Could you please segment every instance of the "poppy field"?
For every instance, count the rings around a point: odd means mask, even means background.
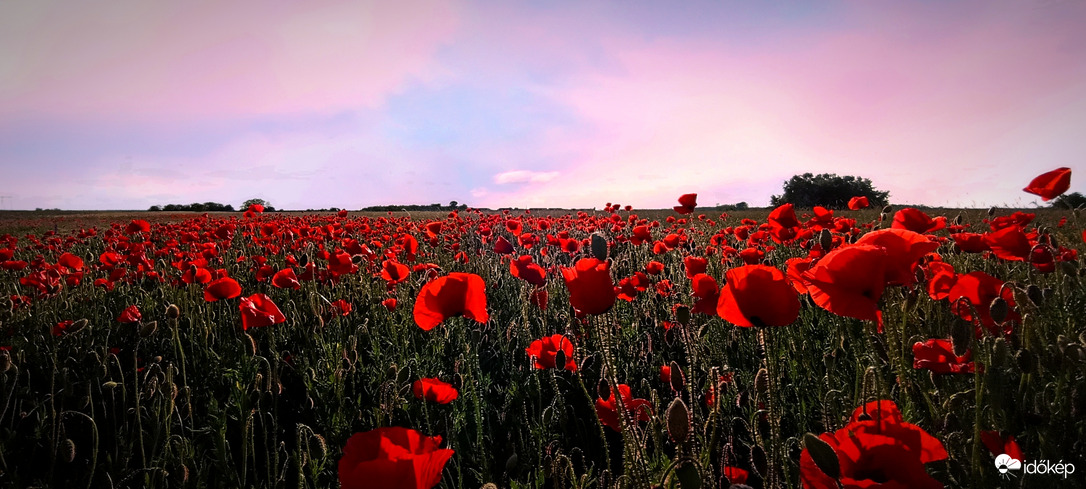
[[[686,194],[673,209],[644,211],[608,202],[603,210],[550,213],[516,210],[437,213],[265,213],[257,205],[243,213],[175,216],[113,215],[108,222],[21,223],[0,233],[0,487],[610,488],[614,487],[805,488],[1084,487],[1084,473],[1002,473],[995,457],[1086,466],[1086,267],[1086,216],[1075,210],[867,208],[862,198],[841,209],[780,207],[723,213],[699,208],[695,194]],[[1048,200],[1068,189],[1070,169],[1040,176],[1026,188]]]

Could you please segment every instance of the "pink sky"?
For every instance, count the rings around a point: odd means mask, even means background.
[[[868,177],[896,203],[960,206],[1030,206],[1036,199],[1020,189],[1038,174],[1065,165],[1078,172],[1086,147],[1086,9],[1082,2],[830,2],[796,6],[766,2],[684,3],[682,9],[642,3],[378,2],[190,2],[183,4],[118,2],[90,7],[45,1],[0,3],[0,170],[0,195],[12,195],[7,208],[37,207],[139,209],[155,204],[214,201],[235,204],[256,196],[288,209],[459,201],[476,206],[601,207],[607,200],[642,207],[669,207],[680,193],[697,192],[703,205],[744,201],[763,206],[792,174],[825,172]],[[1073,178],[1072,191],[1084,190]]]

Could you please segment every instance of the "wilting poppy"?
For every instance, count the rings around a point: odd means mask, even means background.
[[[565,358],[565,364],[561,367],[565,370],[576,371],[577,368],[574,359],[574,350],[572,342],[567,338],[559,333],[533,341],[525,351],[534,361],[534,367],[540,369],[557,368],[556,363],[556,356],[558,351],[562,352]]]
[[[137,306],[133,305],[127,307],[121,314],[118,318],[118,322],[125,323],[133,323],[141,321],[142,316]]]
[[[942,339],[930,339],[923,342],[915,342],[912,348],[914,355],[913,367],[917,369],[927,369],[939,374],[958,373],[974,373],[974,363],[970,360],[971,352],[967,351],[962,357],[954,354],[952,341]]]
[[[573,268],[561,268],[562,275],[570,295],[571,305],[582,314],[600,314],[610,309],[615,303],[617,295],[614,289],[614,282],[610,275],[610,261],[601,261],[595,258],[583,258],[578,260]]]
[[[539,286],[545,285],[546,281],[546,272],[542,267],[535,263],[530,255],[523,255],[510,263],[510,271],[513,276],[519,278],[532,285]]]
[[[366,432],[354,434],[345,445],[342,458],[338,461],[338,475],[342,489],[430,489],[439,483],[444,466],[454,453],[453,449],[439,449],[442,440],[441,436],[427,437],[414,430],[401,427],[384,427]]]
[[[869,199],[865,196],[857,196],[851,198],[848,203],[848,208],[851,210],[858,210],[869,207]]]
[[[214,302],[223,299],[228,299],[237,297],[241,295],[242,289],[236,280],[229,277],[223,277],[207,284],[205,288],[204,295],[205,301]]]
[[[759,326],[784,326],[793,323],[798,316],[800,305],[796,291],[786,278],[785,274],[775,267],[760,265],[748,265],[728,270],[725,275],[725,284],[721,289],[716,311],[724,319],[738,326],[744,327]]]
[[[405,265],[390,259],[391,260],[384,260],[382,266],[381,277],[390,284],[397,284],[406,280],[410,274],[410,268]]]
[[[274,274],[271,281],[272,285],[278,288],[282,288],[299,289],[301,286],[296,274],[292,268],[286,268],[279,271]]]
[[[1028,186],[1023,189],[1026,192],[1035,194],[1042,197],[1042,201],[1048,201],[1066,192],[1070,188],[1071,169],[1066,167],[1062,167],[1038,176],[1032,180]]]
[[[242,298],[239,304],[239,309],[241,314],[243,330],[259,327],[265,327],[285,322],[286,318],[274,302],[267,296],[258,292],[246,298]]]
[[[413,392],[416,398],[426,400],[440,404],[448,404],[458,397],[458,391],[450,384],[442,381],[436,378],[423,378],[413,382]]]
[[[813,267],[801,275],[805,281],[812,300],[821,307],[837,315],[868,320],[878,320],[878,303],[885,287],[886,251],[880,247],[869,245],[851,245],[835,249],[827,254]]]
[[[833,433],[824,433],[818,437],[832,448],[838,460],[840,482],[822,471],[806,448],[801,452],[800,461],[801,481],[805,489],[829,489],[871,487],[894,487],[918,489],[941,489],[944,485],[929,475],[923,465],[947,459],[948,455],[942,443],[918,426],[905,422],[896,405],[891,401],[872,401],[855,411],[849,424]]]
[[[619,384],[618,388],[622,404],[628,416],[632,417],[640,421],[649,421],[651,413],[651,402],[644,399],[633,399],[630,387],[625,384]],[[596,411],[602,424],[616,431],[621,431],[620,411],[612,388],[608,400],[600,398],[596,400]]]
[[[913,268],[921,257],[937,249],[939,244],[916,232],[903,229],[882,229],[864,235],[856,241],[856,245],[872,245],[884,248],[886,256],[885,280],[887,285],[912,285],[916,280]]]
[[[431,330],[448,318],[462,315],[481,323],[486,323],[489,319],[486,302],[485,283],[481,277],[474,274],[454,272],[429,282],[420,291],[414,305],[413,314],[416,324],[424,330]]]

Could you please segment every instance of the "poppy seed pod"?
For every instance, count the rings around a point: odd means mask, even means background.
[[[170,304],[167,308],[166,312],[166,316],[170,319],[177,319],[180,315],[180,311],[178,306],[174,304]]]
[[[992,300],[989,310],[989,313],[993,321],[997,324],[1002,324],[1006,318],[1009,311],[1009,308],[1006,300],[1001,297],[997,297]]]
[[[676,361],[672,361],[669,366],[670,370],[670,377],[669,382],[672,389],[676,392],[680,392],[684,387],[684,375],[680,367]]]

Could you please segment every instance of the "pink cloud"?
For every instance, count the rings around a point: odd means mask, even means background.
[[[210,2],[206,5],[132,1],[112,2],[81,10],[73,16],[72,6],[63,2],[23,9],[21,2],[5,3],[0,9],[0,41],[14,57],[0,63],[0,117],[145,119],[166,120],[340,111],[352,107],[375,107],[410,80],[425,82],[441,76],[431,61],[436,49],[456,32],[457,16],[451,5],[443,0],[414,0],[403,2]]]

